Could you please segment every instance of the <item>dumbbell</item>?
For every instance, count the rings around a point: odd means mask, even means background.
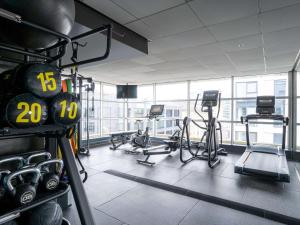
[[[25,168],[12,173],[11,173],[5,177],[3,183],[6,189],[11,195],[14,199],[17,205],[24,205],[29,203],[33,201],[36,195],[36,190],[39,180],[41,176],[40,170],[36,168]],[[26,174],[32,174],[32,178],[31,178],[30,182],[25,182],[21,184],[17,184],[15,188],[12,183],[12,182],[14,178],[25,175]]]
[[[62,172],[63,166],[63,161],[58,159],[54,159],[52,160],[48,160],[40,163],[35,167],[40,170],[41,174],[41,184],[43,189],[47,191],[51,191],[55,190],[58,186],[60,181],[60,176]],[[58,166],[55,171],[56,172],[50,172],[49,167],[52,164]]]

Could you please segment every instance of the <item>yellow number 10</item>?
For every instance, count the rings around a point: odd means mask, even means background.
[[[41,82],[43,92],[45,92],[49,90],[50,91],[55,91],[57,88],[56,80],[51,76],[54,76],[54,73],[52,72],[46,72],[44,73],[42,72],[38,74],[37,77]]]
[[[41,118],[41,105],[37,103],[34,103],[30,105],[26,102],[19,102],[17,106],[18,111],[19,110],[24,110],[17,116],[16,121],[18,123],[30,123],[28,122],[36,123],[40,122]],[[26,118],[23,118],[28,114],[30,114],[30,120]]]
[[[75,119],[77,115],[77,112],[78,106],[76,102],[72,102],[71,101],[70,106],[68,110],[69,111],[68,114],[69,119]],[[60,102],[61,107],[62,107],[60,115],[61,118],[64,118],[66,114],[67,106],[67,102],[66,100],[62,100],[64,101]]]

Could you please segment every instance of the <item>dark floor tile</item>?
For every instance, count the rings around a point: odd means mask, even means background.
[[[95,209],[92,209],[94,220],[96,225],[122,225],[126,224],[122,222],[117,219],[110,216],[106,214]],[[75,205],[72,205],[72,207],[65,210],[64,211],[64,217],[69,220],[70,224],[73,225],[81,225],[80,219],[76,208]]]
[[[84,185],[86,192],[87,195],[91,205],[93,206],[97,206],[104,203],[109,201],[123,194],[129,190],[137,186],[138,184],[134,182],[124,179],[117,177],[105,173],[102,173],[91,176]]]
[[[194,172],[185,177],[174,185],[188,189],[205,194],[235,201],[240,201],[245,193],[246,187],[238,181],[233,179],[226,178],[212,175],[213,174],[206,174]]]
[[[300,176],[299,176],[295,174],[295,175],[290,177],[290,183],[284,183],[284,186],[285,190],[290,191],[295,191],[300,192]],[[300,175],[300,171],[299,169],[299,173]]]
[[[117,198],[97,208],[97,209],[115,217],[129,224],[134,225],[174,225],[179,223],[180,221],[187,213],[197,202],[197,200],[184,196],[179,195],[169,192],[145,186],[141,186],[136,188]]]
[[[235,210],[224,207],[209,203],[200,201],[188,214],[179,225],[242,225],[281,225],[279,223],[262,218]]]
[[[99,171],[112,170],[117,170],[121,172],[125,172],[125,173],[132,170],[137,169],[141,167],[136,161],[131,161],[124,159],[115,159],[108,162],[100,163],[97,165],[92,166],[91,168]]]
[[[228,163],[227,163],[221,159],[221,163],[214,168],[212,169],[208,166],[208,162],[205,160],[194,160],[186,164],[184,164],[180,161],[179,152],[178,153],[173,155],[173,157],[167,157],[160,161],[159,164],[179,169],[183,169],[187,170],[200,172],[204,173],[208,173],[217,174],[215,175],[221,174],[226,167],[227,167]],[[184,160],[185,160],[191,157],[188,153],[189,152],[185,151],[184,156]]]
[[[258,207],[275,212],[300,219],[300,192],[284,191],[280,192],[282,193],[274,192],[260,189],[247,188],[242,202],[253,206]]]
[[[219,175],[222,177],[233,179],[240,179],[240,178],[242,175],[235,173],[234,172],[234,164],[228,163],[227,162],[227,166],[224,169]]]
[[[191,173],[191,171],[182,169],[171,168],[166,166],[158,165],[154,167],[152,167],[144,165],[140,165],[140,167],[138,168],[128,172],[128,174],[153,180],[169,184],[173,184],[175,183],[190,173]]]
[[[97,165],[101,163],[104,163],[113,160],[115,157],[111,155],[106,155],[101,152],[97,152],[97,156],[95,153],[90,153],[92,154],[91,156],[87,156],[81,157],[81,162],[82,160],[83,165],[90,167]],[[104,153],[104,150],[103,151]]]
[[[240,154],[236,154],[228,153],[228,155],[226,156],[221,156],[222,161],[226,162],[227,163],[235,164],[240,158],[241,156]]]
[[[101,173],[101,171],[93,169],[94,168],[90,168],[86,166],[84,166],[85,169],[88,174],[88,177],[92,176],[96,174]]]

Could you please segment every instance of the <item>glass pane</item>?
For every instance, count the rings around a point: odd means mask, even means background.
[[[300,123],[300,98],[298,98],[297,101],[297,123]]]
[[[113,132],[124,131],[124,123],[123,119],[104,119],[106,120],[102,120],[102,132],[103,136],[106,136]]]
[[[89,115],[89,121],[87,125],[87,111],[86,100],[83,100],[82,115],[82,120],[81,118],[82,127],[81,125],[82,131],[82,138],[85,139],[86,139],[87,133],[87,129],[89,129],[90,140],[91,139],[98,138],[101,136],[100,133],[100,101],[95,101],[94,104],[94,109],[90,104],[88,113]]]
[[[178,83],[164,84],[160,84],[156,86],[156,99],[159,100],[174,100],[187,99],[187,82],[183,83]]]
[[[205,130],[203,129],[198,128],[197,126],[192,123],[190,125],[190,135],[192,140],[196,141],[200,141],[202,139]],[[224,143],[230,143],[231,141],[231,124],[229,123],[223,123],[225,122],[221,123],[222,133],[223,144]],[[199,121],[196,121],[200,126],[205,127],[205,124]],[[217,133],[219,136],[220,138],[220,134],[219,132]],[[205,141],[205,137],[203,140]]]
[[[219,118],[217,119],[224,121],[231,121],[231,100],[221,100],[221,105],[220,109]],[[196,120],[201,120],[201,118],[196,113],[194,107],[195,101],[191,101],[190,107],[190,111],[191,117],[192,118]],[[206,120],[208,116],[207,112],[201,112],[201,99],[200,102],[198,104],[197,109],[202,116],[203,116]],[[217,117],[218,107],[213,107],[213,115]]]
[[[101,87],[103,88],[102,94],[103,100],[111,100],[115,101],[117,100],[116,95],[117,97],[117,89],[115,85],[109,85],[105,84]]]
[[[143,131],[144,131],[147,126],[151,127],[150,128],[150,130],[149,134],[152,135],[153,133],[153,125],[154,125],[153,121],[149,121],[146,119],[142,120],[144,121],[139,121],[131,119],[128,119],[127,122],[127,130],[129,131],[133,130],[137,130],[139,129]]]
[[[165,105],[163,114],[162,118],[174,118],[183,119],[186,115],[187,117],[187,101],[183,101],[165,102],[160,102],[160,101],[156,103]]]
[[[94,97],[95,100],[100,100],[101,96],[101,91],[100,82],[95,82],[95,86]]]
[[[234,100],[234,111],[233,109],[234,115],[234,121],[240,121],[241,116],[245,116],[251,114],[256,114],[256,99],[249,99],[245,100]],[[288,116],[288,99],[276,99],[275,104],[275,114],[281,115]],[[262,120],[259,122],[263,122]],[[267,122],[271,122],[273,121],[269,121]]]
[[[300,74],[298,71],[297,74],[297,96],[300,96]]]
[[[257,76],[237,77],[234,78],[234,97],[239,98],[254,97],[262,95],[288,96],[288,74],[284,73],[282,74],[277,74]]]
[[[138,86],[137,90],[138,98],[136,99],[130,99],[127,101],[132,102],[136,102],[153,101],[153,85],[140,85],[142,86]]]
[[[201,98],[204,90],[219,90],[221,93],[222,98],[231,98],[231,80],[230,78],[228,79],[221,79],[205,80],[195,81],[191,81],[190,88],[190,98],[192,99],[196,99],[196,98],[199,93]]]
[[[300,150],[300,126],[297,126],[297,150]]]
[[[152,104],[152,102],[146,102],[142,103],[128,103],[127,117],[136,118],[143,118],[148,114]]]
[[[112,102],[107,102],[103,101],[102,103],[103,107],[103,118],[114,118],[123,117],[124,115],[124,103]]]
[[[89,92],[89,98],[92,99],[93,95],[95,100],[100,100],[101,95],[100,92],[100,82],[94,82],[95,84],[95,88],[94,92],[90,91]],[[87,99],[87,93],[86,89],[87,87],[90,88],[90,83],[89,83],[85,81],[83,82],[82,93],[82,99]],[[85,85],[89,85],[87,86],[85,88]]]
[[[281,146],[282,142],[282,126],[281,126],[274,124],[255,124],[251,123],[249,127],[250,131],[250,142],[251,144],[255,144],[272,145]],[[246,143],[246,130],[245,125],[239,124],[234,124],[234,144],[241,144],[245,145]],[[287,144],[287,139],[286,142]]]
[[[176,131],[180,128],[176,126],[176,122],[175,119],[161,119],[163,120],[156,121],[157,136],[166,137],[170,136]],[[180,121],[180,125],[182,126],[182,121]]]
[[[240,121],[241,117],[244,116],[251,114],[256,114],[256,100],[254,99],[248,100],[235,100],[234,103],[234,108],[233,112],[234,116],[234,121]]]

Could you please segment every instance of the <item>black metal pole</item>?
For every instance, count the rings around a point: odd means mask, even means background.
[[[90,206],[82,183],[78,170],[75,160],[75,158],[70,145],[69,140],[65,137],[61,137],[57,139],[62,152],[64,164],[64,166],[66,170],[69,177],[71,187],[74,198],[78,212],[81,221],[81,225],[95,225],[95,224]]]

